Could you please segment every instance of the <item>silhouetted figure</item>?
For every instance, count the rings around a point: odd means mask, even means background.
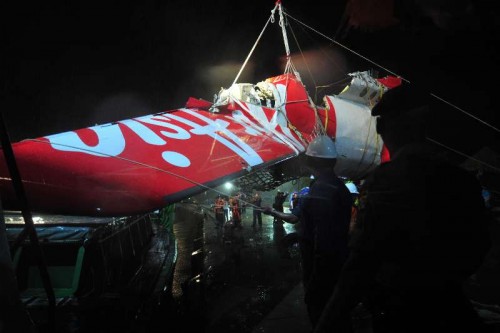
[[[2,205],[0,199],[0,332],[5,333],[13,333],[20,332],[33,333],[37,332],[36,327],[20,298],[15,270],[12,262],[5,222]]]
[[[232,215],[232,219],[234,227],[241,228],[242,226],[241,216],[240,211],[240,204],[239,199],[237,195],[233,195],[229,200]]]
[[[314,176],[314,180],[310,186],[308,195],[304,198],[300,214],[295,219],[301,221],[303,231],[301,255],[304,270],[305,288],[305,301],[313,328],[319,318],[326,303],[334,290],[338,275],[348,253],[348,235],[352,202],[351,195],[342,180],[338,178],[334,171],[334,167],[337,159],[337,154],[334,143],[328,136],[320,135],[311,142],[306,151],[306,163],[309,170]],[[288,214],[266,208],[266,213],[286,220]]]
[[[248,200],[247,195],[243,192],[240,191],[239,193],[240,205],[240,209],[242,217],[242,218],[244,217],[246,213],[247,201]]]
[[[230,213],[230,205],[229,198],[225,197],[227,198],[223,198],[224,202],[224,203],[223,207],[224,211],[225,222],[229,222],[230,218],[229,211]]]
[[[299,199],[299,195],[298,192],[293,192],[292,195],[290,203],[290,210],[293,210],[294,207],[298,206]]]
[[[303,224],[300,219],[302,215],[302,209],[305,199],[309,192],[309,187],[305,187],[299,191],[301,192],[294,192],[292,198],[291,209],[291,213],[285,213],[279,212],[268,207],[264,207],[263,211],[265,215],[270,215],[278,217],[287,223],[294,224],[295,228],[295,232],[289,233],[283,237],[282,241],[286,247],[298,242],[300,252],[302,269],[302,280],[304,288],[306,287],[311,275],[313,262],[309,259],[313,256],[312,251],[311,240],[304,238],[304,229]],[[284,230],[282,229],[273,228],[277,230]]]
[[[284,208],[283,206],[284,202],[286,199],[286,197],[288,194],[278,190],[274,199],[273,207],[276,211],[280,212],[284,212]],[[283,224],[283,220],[278,217],[274,217],[273,223],[282,224]]]
[[[257,191],[252,198],[253,212],[253,220],[252,227],[256,227],[258,223],[260,228],[261,226],[262,228],[262,209],[261,207],[262,203],[262,199],[259,193]]]
[[[352,309],[362,302],[373,315],[373,332],[482,332],[483,325],[475,310],[463,292],[463,283],[480,265],[489,247],[485,209],[480,186],[475,177],[465,171],[446,162],[425,140],[425,116],[428,109],[426,100],[429,94],[421,94],[408,86],[404,85],[387,91],[371,113],[377,117],[377,129],[390,153],[391,161],[378,166],[365,182],[361,194],[359,211],[349,257],[343,269],[333,296],[326,307],[315,332],[349,332],[351,328],[350,318]]]
[[[223,226],[225,222],[225,218],[224,209],[225,200],[219,195],[216,200],[215,202],[214,209],[216,224],[217,227],[221,227]]]

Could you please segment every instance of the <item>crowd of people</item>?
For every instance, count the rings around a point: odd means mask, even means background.
[[[232,226],[236,227],[241,228],[242,218],[245,212],[246,204],[244,200],[244,194],[238,192],[231,196],[226,196],[218,195],[213,206],[215,215],[216,227],[223,227],[225,223],[231,223]]]

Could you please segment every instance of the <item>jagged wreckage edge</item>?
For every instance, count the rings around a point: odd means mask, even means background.
[[[308,175],[303,167],[305,155],[301,154],[293,158],[290,158],[268,167],[256,170],[242,177],[235,180],[234,184],[240,188],[243,192],[251,192],[252,190],[265,191],[269,191],[274,189],[285,183],[295,180]]]

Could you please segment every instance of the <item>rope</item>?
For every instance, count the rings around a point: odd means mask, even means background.
[[[145,163],[141,162],[118,156],[114,156],[109,154],[104,153],[95,151],[91,149],[87,149],[59,143],[51,143],[47,141],[36,139],[28,139],[24,141],[30,141],[49,145],[54,144],[60,146],[67,147],[96,154],[96,153],[106,157],[110,157],[130,163],[138,165],[154,170],[171,175],[203,188],[206,190],[210,190],[221,195],[225,195],[227,194],[214,188],[205,185],[183,176],[167,170],[159,168],[155,166]],[[258,207],[250,203],[240,199],[243,202],[249,204],[252,206]]]
[[[475,158],[471,156],[461,152],[448,146],[429,137],[426,137],[426,139],[430,141],[455,153],[464,157],[466,157],[482,165],[489,167],[498,172],[500,172],[500,168],[494,166],[482,161]]]
[[[300,153],[296,147],[285,138],[283,134],[279,133],[276,129],[273,129],[268,127],[263,123],[261,121],[258,117],[254,117],[254,120],[258,122],[261,126],[269,131],[282,141],[282,142],[290,147],[295,153],[297,155]],[[234,101],[243,109],[250,114],[252,114],[250,110],[242,103],[238,100]],[[268,137],[272,138],[274,137],[270,136]],[[266,135],[268,135],[267,132]]]
[[[410,81],[395,73],[375,62],[360,54],[349,48],[329,37],[306,24],[286,13],[285,15],[298,23],[320,35],[335,44],[339,46],[356,55],[366,61],[382,69],[391,74],[400,78],[405,82],[410,83]],[[431,96],[451,106],[467,115],[500,133],[500,130],[492,125],[469,113],[451,103],[436,95],[432,93],[430,93]]]
[[[335,44],[345,49],[363,59],[380,68],[393,75],[398,77],[407,82],[410,83],[410,82],[401,76],[393,72],[379,64],[367,58],[362,55],[338,42],[304,23],[293,17],[287,13],[285,13],[286,16],[292,19],[298,23],[318,34]]]
[[[345,78],[344,78],[332,83],[324,85],[318,85],[317,88],[331,88],[332,86],[339,85],[345,86],[347,84],[351,81],[352,81],[352,79],[351,77],[347,77]],[[383,92],[383,87],[382,90]]]
[[[302,82],[300,75],[300,74],[297,70],[293,64],[292,59],[290,55],[290,51],[286,28],[287,23],[284,18],[284,11],[280,1],[278,1],[279,11],[280,18],[279,25],[281,28],[283,37],[283,41],[285,46],[287,60],[284,73],[291,73],[295,75],[300,82]],[[292,33],[293,35],[293,30]]]
[[[336,83],[333,83],[325,85],[318,85],[309,67],[309,63],[305,57],[299,43],[291,24],[288,25],[293,36],[296,44],[300,52],[309,75],[313,83],[315,88],[314,99],[315,103],[318,99],[318,95],[322,88],[328,88],[341,82],[347,82],[352,79],[348,78],[341,80]],[[324,51],[323,47],[319,47],[319,48],[323,55],[327,59],[343,72],[347,72],[347,68],[343,65],[339,63],[339,62]],[[311,41],[315,41],[302,26],[302,31]]]
[[[167,170],[162,169],[152,165],[137,161],[126,158],[103,153],[92,150],[79,147],[75,147],[70,145],[58,143],[50,143],[46,141],[35,139],[29,139],[25,140],[35,142],[46,144],[53,144],[89,152],[96,154],[96,153],[106,157],[110,157],[141,166],[154,170],[162,172],[184,180],[193,184],[199,186],[208,190],[212,190],[220,194],[224,194],[224,193],[197,182],[193,180],[183,176]]]
[[[362,150],[363,152],[358,164],[357,169],[358,173],[361,173],[361,169],[362,163],[363,162],[366,155],[369,140],[370,132],[368,131],[366,135],[364,146]],[[373,158],[371,162],[362,173],[366,173],[366,170],[368,170],[373,167],[374,163],[375,165],[376,154],[373,154]],[[368,127],[369,131],[372,127],[372,124],[374,120],[374,117],[370,117],[370,122],[368,126]],[[376,141],[375,147],[377,147],[379,142],[380,137],[378,134],[375,135]]]
[[[276,4],[275,8],[271,11],[271,15],[265,24],[264,28],[263,29],[259,35],[250,52],[244,62],[241,68],[233,82],[233,86],[237,81],[239,77],[244,69],[252,54],[260,40],[270,21],[274,21],[274,13],[276,9],[278,6],[278,4]]]
[[[289,24],[290,30],[301,55],[310,77],[314,84],[314,85],[316,88],[314,99],[315,101],[317,98],[317,83],[310,69],[307,61],[299,44],[295,34],[291,26]]]
[[[498,132],[500,132],[500,130],[492,125],[471,114],[449,102],[431,93],[430,95],[439,100],[457,109],[467,115],[478,121],[491,128]]]
[[[325,135],[326,133],[326,129],[323,125],[321,121],[319,116],[318,111],[315,105],[313,104],[312,106],[314,110],[315,114],[315,127],[314,127],[312,135],[313,139],[317,136],[320,135]]]

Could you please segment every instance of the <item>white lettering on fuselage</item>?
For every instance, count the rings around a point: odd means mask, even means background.
[[[73,152],[80,152],[92,155],[106,157],[112,157],[120,155],[125,150],[125,139],[118,124],[110,124],[101,126],[88,128],[96,134],[98,141],[97,145],[91,146],[84,143],[76,132],[68,132],[52,135],[46,137],[49,141],[51,145],[55,150]]]
[[[227,129],[229,122],[219,119],[213,121],[213,120],[191,110],[187,109],[181,109],[181,111],[189,114],[205,122],[207,125],[203,126],[178,116],[178,121],[183,122],[187,125],[193,127],[190,132],[199,135],[207,135],[213,138],[230,149],[242,158],[249,166],[254,166],[263,162],[262,158],[257,153],[255,150],[244,142],[237,136]],[[176,115],[170,114],[168,116],[175,119]],[[227,137],[227,139],[216,133],[219,132]]]
[[[181,116],[181,112],[144,116],[115,123],[87,128],[95,133],[97,144],[91,145],[83,141],[77,132],[73,131],[46,136],[54,150],[70,152],[78,152],[103,157],[117,157],[126,149],[126,138],[120,125],[126,126],[147,144],[158,146],[166,146],[169,139],[182,140],[189,140],[192,135],[209,136],[232,151],[240,157],[251,167],[264,162],[257,152],[240,138],[228,129],[230,123],[222,119],[212,119],[189,109],[179,109],[184,113],[195,118],[201,122],[187,119]],[[266,130],[243,115],[241,111],[237,111],[233,120],[245,128],[245,132],[250,135],[257,136],[262,135]],[[182,167],[187,167],[191,165],[190,160],[183,154],[171,151],[163,151],[162,156],[165,161],[175,166]],[[155,131],[154,126],[163,128],[166,130]]]
[[[73,131],[47,136],[52,148],[60,151],[77,152],[103,157],[117,157],[126,149],[126,138],[119,124],[125,126],[134,133],[148,145],[165,146],[170,139],[179,140],[189,140],[194,135],[210,137],[232,151],[240,157],[250,166],[254,166],[263,162],[259,154],[239,137],[229,130],[230,122],[222,119],[212,119],[190,109],[179,109],[180,112],[149,115],[105,125],[87,128],[93,131],[97,138],[97,145],[89,145],[83,141],[77,133]],[[278,109],[269,120],[261,106],[244,103],[239,105],[255,118],[251,119],[240,110],[234,110],[231,115],[224,118],[242,126],[247,134],[253,136],[267,135],[277,142],[286,144],[297,153],[304,150],[304,145],[292,133],[288,126],[285,106],[280,101],[286,99],[286,87],[282,84],[277,84],[274,93],[278,97],[277,104]],[[191,165],[191,161],[184,155],[178,152],[164,150],[161,154],[164,161],[178,167],[187,167]],[[182,112],[190,116],[192,120],[183,117]],[[154,130],[158,126],[163,130]]]

